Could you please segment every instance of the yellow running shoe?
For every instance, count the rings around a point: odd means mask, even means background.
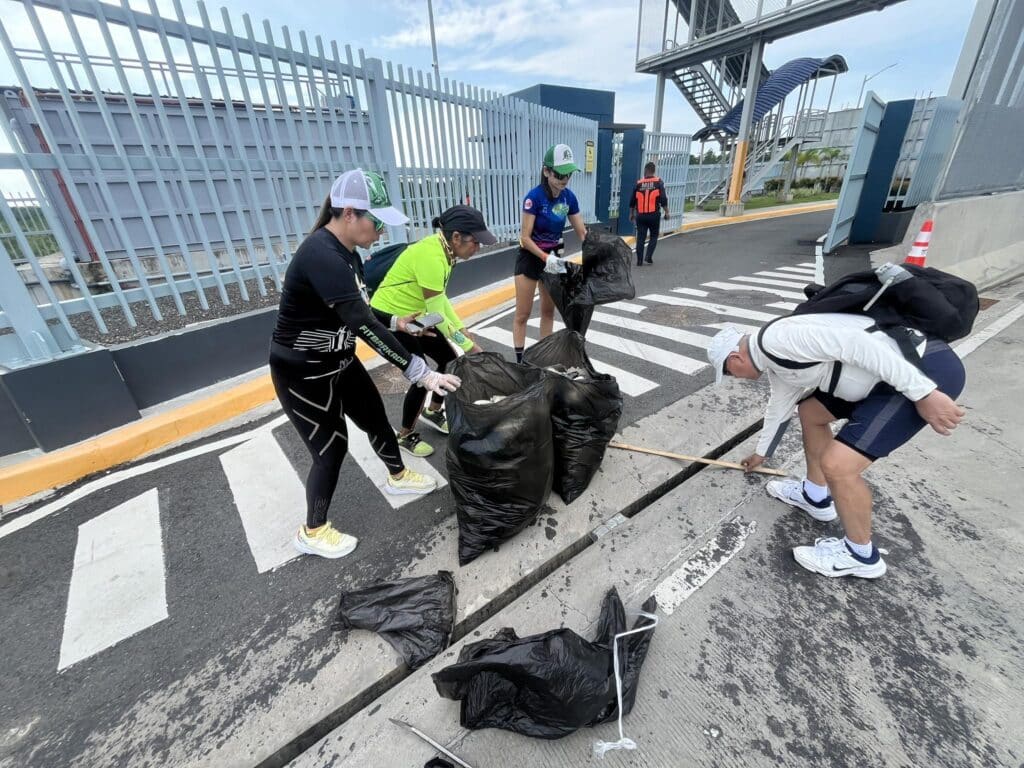
[[[385,491],[393,495],[412,494],[426,494],[436,489],[437,485],[433,478],[406,468],[404,472],[396,478],[389,474],[385,486]]]
[[[356,547],[358,543],[358,538],[334,529],[331,523],[327,522],[322,526],[311,531],[304,525],[300,527],[293,541],[295,548],[300,552],[332,559],[341,558],[351,553]]]

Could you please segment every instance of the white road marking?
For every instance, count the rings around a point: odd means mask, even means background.
[[[84,660],[168,617],[165,587],[165,572],[158,490],[152,489],[80,525],[66,609],[58,671]]]
[[[595,311],[591,321],[648,334],[654,338],[663,338],[705,350],[712,337],[706,335],[664,325],[651,323],[634,319],[615,316]]]
[[[639,342],[590,329],[586,335],[587,342],[599,346],[605,347],[626,355],[638,358],[683,373],[690,374],[695,373],[707,367],[708,363],[671,352]],[[533,327],[539,326],[539,319],[533,319],[528,322]],[[556,321],[555,327],[557,330],[565,326]]]
[[[304,486],[273,434],[264,430],[252,439],[221,455],[220,459],[258,572],[262,573],[274,569],[300,555],[291,543],[296,531],[305,521],[306,500]]]
[[[658,387],[658,384],[628,371],[610,365],[604,362],[590,358],[593,366],[599,372],[608,374],[615,377],[621,391],[629,396],[637,397]],[[512,348],[513,344],[511,332],[499,328],[490,327],[479,330],[478,335]],[[535,339],[527,336],[527,344],[535,343]]]
[[[730,281],[737,282],[751,283],[753,284],[773,286],[798,290],[802,290],[806,283],[798,281],[781,280],[768,278],[758,277],[737,276],[730,278]]]
[[[674,293],[693,296],[700,298],[708,297],[709,292],[698,289],[683,287],[676,288],[670,290]]]
[[[696,552],[674,572],[657,586],[653,593],[657,600],[658,608],[667,615],[671,615],[684,601],[706,583],[730,560],[743,549],[746,540],[756,529],[756,521],[746,522],[739,516],[719,528],[718,535]]]
[[[767,307],[791,311],[797,307],[799,303],[791,302],[774,302],[776,303],[766,304]]]
[[[802,300],[806,298],[803,293],[753,285],[738,284],[715,281],[703,283],[704,286],[727,291],[757,292],[766,293],[789,299],[798,299]]]
[[[385,490],[388,471],[374,450],[367,435],[354,424],[350,419],[346,419],[348,432],[348,453],[360,466],[365,474],[378,489],[392,508],[398,509],[423,497],[418,494],[392,495]],[[425,459],[415,457],[401,452],[401,457],[406,467],[435,479],[438,489],[447,485],[447,480]],[[430,443],[428,433],[424,433],[426,441]]]
[[[684,306],[707,310],[720,315],[732,316],[746,319],[766,322],[774,319],[780,315],[770,313],[725,305],[713,302],[706,302],[659,294],[652,294],[641,297],[642,300],[678,306]]]

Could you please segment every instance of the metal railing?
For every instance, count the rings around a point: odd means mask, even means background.
[[[78,317],[89,317],[102,335],[111,319],[135,329],[143,312],[162,322],[166,313],[185,315],[187,295],[203,309],[271,295],[280,285],[290,254],[308,231],[334,177],[358,166],[382,172],[394,202],[412,218],[409,228],[389,229],[387,242],[428,234],[431,219],[451,204],[468,201],[483,210],[495,235],[512,240],[519,230],[519,199],[536,182],[547,145],[566,142],[582,156],[586,141],[598,138],[595,122],[371,58],[360,51],[263,22],[260,32],[246,14],[238,25],[223,8],[216,28],[204,3],[198,3],[199,23],[191,23],[177,0],[171,17],[133,9],[127,0],[115,5],[86,0],[0,0],[0,52],[17,82],[0,90],[0,179],[19,175],[19,192],[0,195],[0,366],[14,367],[80,350]],[[593,220],[596,180],[592,173],[578,175],[572,182],[585,218]]]

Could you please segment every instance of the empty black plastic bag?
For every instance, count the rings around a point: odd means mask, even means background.
[[[576,332],[564,328],[529,348],[524,355],[524,362],[548,370],[552,375],[553,402],[551,410],[554,447],[554,469],[553,488],[568,505],[585,491],[601,464],[608,444],[617,431],[624,403],[616,380],[610,375],[598,373],[593,367],[586,352],[584,338]]]
[[[436,575],[408,578],[343,593],[332,630],[361,629],[377,632],[398,652],[411,669],[417,669],[447,647],[454,627],[455,611],[455,588],[452,572],[440,570]]]
[[[459,529],[459,563],[464,566],[488,549],[513,536],[533,521],[547,501],[552,486],[553,464],[552,431],[550,409],[552,397],[549,376],[539,368],[511,363],[496,353],[481,353],[461,357],[448,366],[448,371],[462,378],[462,387],[445,399],[450,431],[446,455],[450,486],[455,500]]]
[[[595,638],[588,641],[570,629],[559,629],[519,639],[512,628],[503,628],[492,638],[464,646],[458,662],[432,675],[437,691],[443,697],[461,701],[460,723],[469,729],[499,728],[534,737],[556,740],[581,728],[611,721],[619,716],[613,658],[614,635],[626,631],[625,610],[614,587],[605,595]],[[640,673],[654,629],[620,638],[618,658],[622,684],[622,712],[627,715],[634,705]],[[642,606],[644,611],[651,614],[657,606],[653,596]],[[648,618],[640,617],[633,628],[651,624]]]

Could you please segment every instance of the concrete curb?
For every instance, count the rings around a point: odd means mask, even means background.
[[[152,416],[58,451],[30,459],[0,470],[0,505],[9,504],[41,492],[59,487],[138,458],[274,400],[275,394],[268,375],[167,412]],[[684,224],[668,234],[677,234],[707,228],[828,210],[835,207],[834,202],[766,210],[734,217]],[[514,297],[514,286],[511,280],[506,284],[459,303],[454,307],[461,317],[466,318],[497,309]],[[360,341],[356,355],[365,363],[376,356]]]

